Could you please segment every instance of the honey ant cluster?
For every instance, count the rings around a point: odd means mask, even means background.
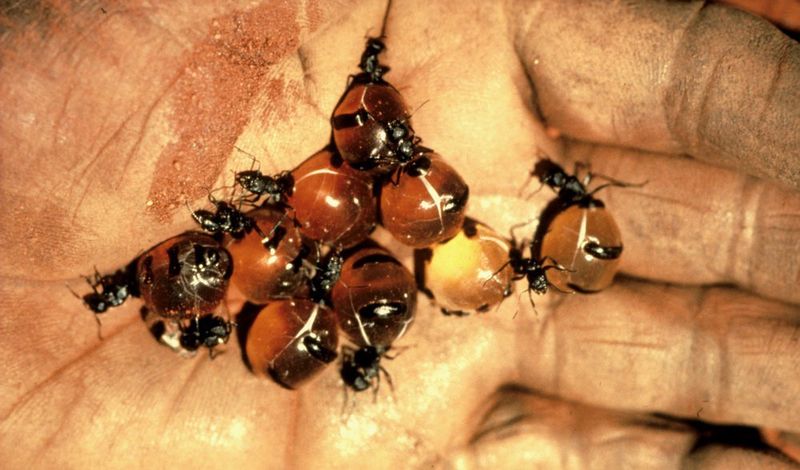
[[[511,294],[514,280],[526,280],[528,293],[544,294],[550,286],[569,293],[598,291],[611,284],[622,251],[619,230],[600,202],[586,188],[592,173],[582,182],[549,160],[542,160],[531,173],[559,193],[550,209],[552,215],[537,243],[504,238],[487,226],[465,217],[470,190],[461,176],[438,154],[424,145],[412,126],[410,109],[399,91],[383,78],[390,69],[379,60],[386,47],[382,35],[368,39],[359,64],[360,72],[352,77],[331,116],[331,142],[292,170],[268,175],[255,168],[237,173],[229,201],[208,197],[214,208],[191,211],[200,231],[187,232],[164,241],[138,257],[128,270],[86,278],[92,290],[81,299],[98,316],[133,296],[142,298],[157,338],[177,350],[190,353],[204,347],[213,353],[239,328],[247,361],[255,375],[269,377],[286,388],[297,388],[338,360],[340,376],[345,386],[357,392],[377,387],[383,375],[391,386],[391,379],[381,362],[414,322],[418,288],[430,292],[445,313],[462,315],[471,311],[484,312]],[[400,243],[424,251],[423,272],[417,279],[390,251],[368,238],[379,223]],[[225,299],[232,284],[245,299],[253,312],[246,324],[238,325],[228,316]],[[625,185],[612,180],[606,185]],[[340,344],[340,333],[348,343]]]

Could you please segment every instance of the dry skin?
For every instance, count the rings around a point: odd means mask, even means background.
[[[800,94],[800,47],[766,22],[720,6],[689,2],[396,1],[387,28],[387,77],[410,103],[416,132],[470,183],[469,215],[505,234],[513,224],[534,220],[554,193],[525,184],[539,148],[570,170],[575,160],[591,161],[593,171],[628,181],[650,181],[642,188],[614,188],[598,194],[618,223],[625,247],[620,277],[610,289],[594,296],[537,296],[535,309],[517,292],[485,316],[445,317],[421,295],[416,320],[398,346],[402,353],[384,364],[396,385],[393,396],[385,381],[375,402],[369,392],[349,399],[343,419],[343,391],[334,366],[294,393],[248,372],[237,339],[213,362],[204,353],[187,360],[154,342],[139,316],[140,301],[134,300],[102,317],[104,341],[97,340],[94,318],[63,285],[87,292],[78,274],[113,271],[156,243],[194,226],[187,207],[202,208],[209,189],[231,185],[232,171],[250,169],[253,160],[235,147],[257,155],[264,173],[293,168],[330,141],[330,115],[359,59],[365,34],[377,32],[385,3],[372,1],[99,3],[54,1],[0,7],[0,239],[4,241],[0,269],[0,376],[0,460],[5,468],[182,467],[351,468],[355,465],[394,468],[442,466],[576,468],[792,468],[782,457],[738,445],[758,441],[758,429],[769,428],[788,446],[800,431],[800,307]],[[380,231],[376,235],[411,269],[411,254]],[[736,431],[737,439],[697,441],[699,422],[706,438]],[[535,219],[521,234],[534,233]]]

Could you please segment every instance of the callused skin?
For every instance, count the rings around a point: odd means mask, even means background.
[[[0,130],[0,183],[3,295],[0,299],[4,387],[0,407],[0,458],[8,468],[43,467],[224,467],[345,467],[363,461],[414,467],[495,451],[510,459],[521,443],[490,437],[515,435],[552,453],[611,467],[621,459],[616,451],[571,445],[575,435],[596,443],[615,435],[624,455],[633,457],[668,447],[664,465],[676,468],[693,459],[691,430],[632,425],[630,411],[657,412],[697,419],[698,405],[709,400],[699,419],[769,426],[797,432],[797,381],[791,360],[797,353],[785,326],[799,315],[795,306],[754,296],[744,289],[663,288],[657,273],[709,262],[686,249],[670,249],[672,256],[634,256],[638,249],[661,255],[666,231],[636,232],[629,228],[652,198],[614,200],[624,211],[627,270],[644,273],[642,282],[620,282],[591,305],[570,298],[555,312],[546,297],[536,304],[544,329],[524,302],[508,299],[493,316],[445,319],[421,302],[412,345],[390,364],[397,400],[358,399],[350,421],[343,425],[341,384],[334,368],[295,393],[250,375],[230,340],[227,353],[210,362],[205,353],[185,362],[155,343],[139,320],[135,298],[104,318],[104,341],[98,343],[93,316],[63,287],[96,264],[100,272],[113,272],[146,248],[194,226],[184,201],[200,207],[210,187],[251,164],[234,159],[233,143],[264,157],[264,172],[291,168],[323,145],[330,134],[329,115],[363,45],[362,34],[381,22],[383,4],[296,6],[295,2],[239,5],[195,2],[152,7],[58,7],[41,23],[34,22],[37,10],[10,19],[0,47]],[[543,146],[528,98],[533,95],[510,36],[517,36],[545,115],[568,136],[674,153],[685,150],[680,140],[641,122],[659,122],[663,107],[631,105],[664,84],[646,82],[652,63],[677,56],[692,65],[687,44],[714,58],[738,36],[746,45],[759,32],[758,68],[745,60],[748,108],[730,101],[729,115],[744,116],[749,109],[765,109],[763,128],[743,127],[731,121],[714,124],[717,137],[750,136],[753,143],[710,152],[700,135],[688,150],[712,161],[743,155],[745,167],[769,175],[790,165],[765,166],[763,161],[791,162],[797,148],[792,96],[782,85],[797,79],[790,65],[767,103],[764,89],[777,62],[774,34],[767,26],[720,14],[721,7],[677,3],[622,12],[622,8],[542,4],[531,30],[522,30],[524,5],[462,1],[446,7],[453,13],[443,16],[437,3],[398,4],[389,28],[393,81],[414,104],[432,100],[414,116],[414,125],[470,182],[474,214],[501,231],[545,203],[544,194],[527,203],[514,198],[531,149]],[[759,214],[800,207],[795,189],[771,188],[740,173],[655,155],[635,156],[617,148],[607,158],[608,165],[623,162],[634,176],[665,178],[677,190],[658,186],[663,211],[678,228],[697,227],[696,218],[754,212],[737,204],[743,179],[764,195]],[[502,428],[520,433],[481,434],[487,405],[502,404],[527,416],[546,409],[540,427]],[[620,40],[649,46],[654,54],[632,58],[612,43],[600,68],[598,50],[575,38],[601,33],[608,23],[618,24]],[[724,363],[729,371],[760,370],[764,389],[746,377],[727,390],[709,373],[706,378],[685,375],[687,354],[698,364]],[[732,344],[769,344],[770,369],[735,347],[723,358],[711,348],[688,349],[689,338],[719,338],[722,324]],[[797,303],[790,263],[770,263],[756,273],[769,272],[770,298]],[[686,202],[701,199],[694,185],[682,184],[691,174],[715,185],[720,205],[689,211]],[[618,112],[628,109],[657,113],[649,120],[610,123],[598,110]],[[758,259],[789,258],[793,252],[778,240],[759,249]],[[704,250],[728,238],[709,223],[695,241]],[[547,400],[536,394],[495,393],[512,382],[567,400]],[[638,36],[641,14],[670,33]],[[537,69],[524,38],[542,33]],[[475,38],[467,28],[479,7],[487,16]],[[753,320],[746,328],[725,315],[734,308]],[[677,67],[682,76],[704,81],[703,69]],[[623,97],[609,95],[620,75],[628,79]],[[686,285],[709,281],[691,270],[681,278]],[[569,75],[554,66],[552,51],[569,63]],[[745,287],[759,294],[768,289],[756,278]],[[766,220],[754,217],[754,234],[765,234]],[[797,189],[797,176],[784,171],[779,178]],[[636,344],[672,344],[673,349],[635,348]],[[566,97],[589,96],[591,110]],[[724,458],[729,447],[721,446],[707,457]],[[681,125],[696,126],[695,113],[688,113]],[[795,241],[796,225],[782,229]],[[631,374],[610,367],[628,363]],[[721,109],[716,94],[708,110]],[[685,37],[679,51],[670,39]],[[604,82],[596,89],[587,74]],[[692,23],[688,37],[678,28]],[[737,90],[718,94],[732,100]],[[743,77],[738,68],[725,75]],[[561,22],[583,25],[580,31]]]

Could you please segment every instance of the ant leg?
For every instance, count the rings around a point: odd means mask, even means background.
[[[526,290],[527,291],[530,303],[536,314],[538,317],[538,311],[535,306],[535,301],[534,303],[532,291],[530,288]]]
[[[392,0],[388,0],[387,3],[386,9],[383,16],[382,25],[379,38],[381,39],[385,38],[386,31],[386,27],[387,25],[390,12],[392,5]]]
[[[344,390],[343,399],[341,414],[341,418],[343,423],[349,419],[350,413],[348,413],[347,407],[349,400],[348,388],[346,384],[343,384],[343,392]]]
[[[386,378],[386,381],[390,389],[390,392],[392,396],[392,400],[395,402],[397,401],[396,398],[394,385],[391,376],[387,370],[382,366],[379,366],[379,371],[381,372],[377,375],[380,377],[380,373],[384,374]]]
[[[394,187],[399,186],[402,169],[399,165],[390,179],[390,181]]]
[[[509,231],[511,238],[512,245],[515,247],[519,247],[520,245],[524,244],[525,238],[522,238],[520,243],[517,242],[517,238],[515,234],[515,231],[521,228],[529,225],[538,220],[538,218],[533,218],[526,221],[515,224],[510,227]]]
[[[649,183],[649,180],[646,180],[640,183],[630,183],[624,182],[602,175],[598,174],[594,174],[594,178],[602,179],[608,182],[597,187],[587,194],[587,196],[592,196],[599,191],[608,187],[639,188],[644,186]]]
[[[255,164],[258,163],[258,168],[255,170],[260,172],[260,163],[255,155],[235,145],[234,144],[234,148],[240,152],[243,153],[251,158],[251,162],[250,171],[253,171]]]
[[[577,178],[580,173],[585,172],[585,174],[581,182],[584,186],[588,185],[595,175],[591,171],[591,163],[580,161],[576,161],[574,164],[573,175]]]
[[[103,340],[101,328],[102,328],[102,325],[98,315],[94,313],[94,317],[97,324],[97,333],[98,339],[102,341]]]
[[[277,229],[281,226],[288,215],[288,213],[284,211],[282,215],[279,220],[275,224],[271,230],[269,235],[270,239],[274,234]]]
[[[559,286],[548,281],[548,285],[558,291],[564,294],[575,294],[576,292],[577,291],[571,290],[565,290],[559,287]]]
[[[511,264],[511,260],[509,260],[506,262],[496,271],[490,277],[484,281],[482,285],[485,287],[488,282],[496,279],[497,274],[498,274],[504,270],[507,266]]]
[[[377,399],[380,387],[381,381],[380,376],[381,378],[380,370],[383,367],[379,366],[379,373],[375,375],[376,383],[375,387],[373,387],[373,404],[377,403]]]
[[[546,262],[549,261],[554,264],[546,266],[542,266],[543,270],[551,269],[555,269],[561,271],[574,272],[576,271],[571,269],[567,268],[556,261],[556,260],[549,256],[545,256],[540,260],[542,265]]]
[[[82,301],[84,300],[67,284],[65,284],[65,287],[78,299]]]
[[[413,345],[407,345],[403,346],[393,347],[390,349],[396,353],[394,355],[384,354],[381,356],[385,359],[390,360],[394,360],[396,359],[407,350],[415,346]]]

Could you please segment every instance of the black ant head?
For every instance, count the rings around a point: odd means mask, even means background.
[[[385,44],[381,38],[375,37],[368,37],[367,41],[364,54],[378,55],[383,52],[386,48]]]
[[[109,302],[107,302],[103,295],[93,292],[83,296],[82,299],[87,308],[96,314],[101,313],[105,313],[108,309],[110,307]]]
[[[130,295],[130,290],[129,285],[125,284],[115,284],[104,289],[104,295],[106,299],[110,304],[110,305],[115,307],[121,305]]]
[[[189,351],[196,351],[199,347],[204,346],[210,349],[227,342],[232,331],[233,324],[219,316],[211,314],[207,314],[192,318],[188,326],[181,328],[180,344],[185,349]]]
[[[345,385],[357,392],[363,391],[371,387],[373,382],[381,371],[380,362],[381,358],[388,349],[383,347],[379,348],[374,346],[365,346],[353,351],[347,351],[343,356],[342,365],[340,371],[340,375]]]
[[[277,187],[277,192],[287,195],[291,195],[293,193],[295,181],[293,176],[289,171],[284,171],[277,175],[275,180]]]
[[[342,365],[340,373],[341,378],[346,386],[357,392],[363,391],[367,389],[371,386],[371,383],[358,367],[351,362],[345,361]]]
[[[556,191],[561,188],[567,183],[568,176],[561,166],[548,159],[540,159],[533,168],[531,174],[539,178],[540,182],[549,186]]]
[[[131,294],[132,288],[132,283],[126,271],[119,270],[114,273],[109,275],[101,275],[95,271],[94,276],[85,278],[92,290],[92,292],[79,298],[83,301],[86,307],[96,314],[106,312],[109,308],[119,306],[123,304]],[[76,297],[78,296],[73,292]]]
[[[379,38],[372,38],[368,38],[366,46],[359,63],[359,67],[369,81],[374,83],[382,81],[382,76],[390,70],[388,66],[380,64],[379,55],[385,51],[386,47],[384,42]]]
[[[212,233],[216,233],[222,231],[221,225],[217,219],[217,215],[211,211],[203,210],[198,210],[191,213],[193,217],[203,230]]]

